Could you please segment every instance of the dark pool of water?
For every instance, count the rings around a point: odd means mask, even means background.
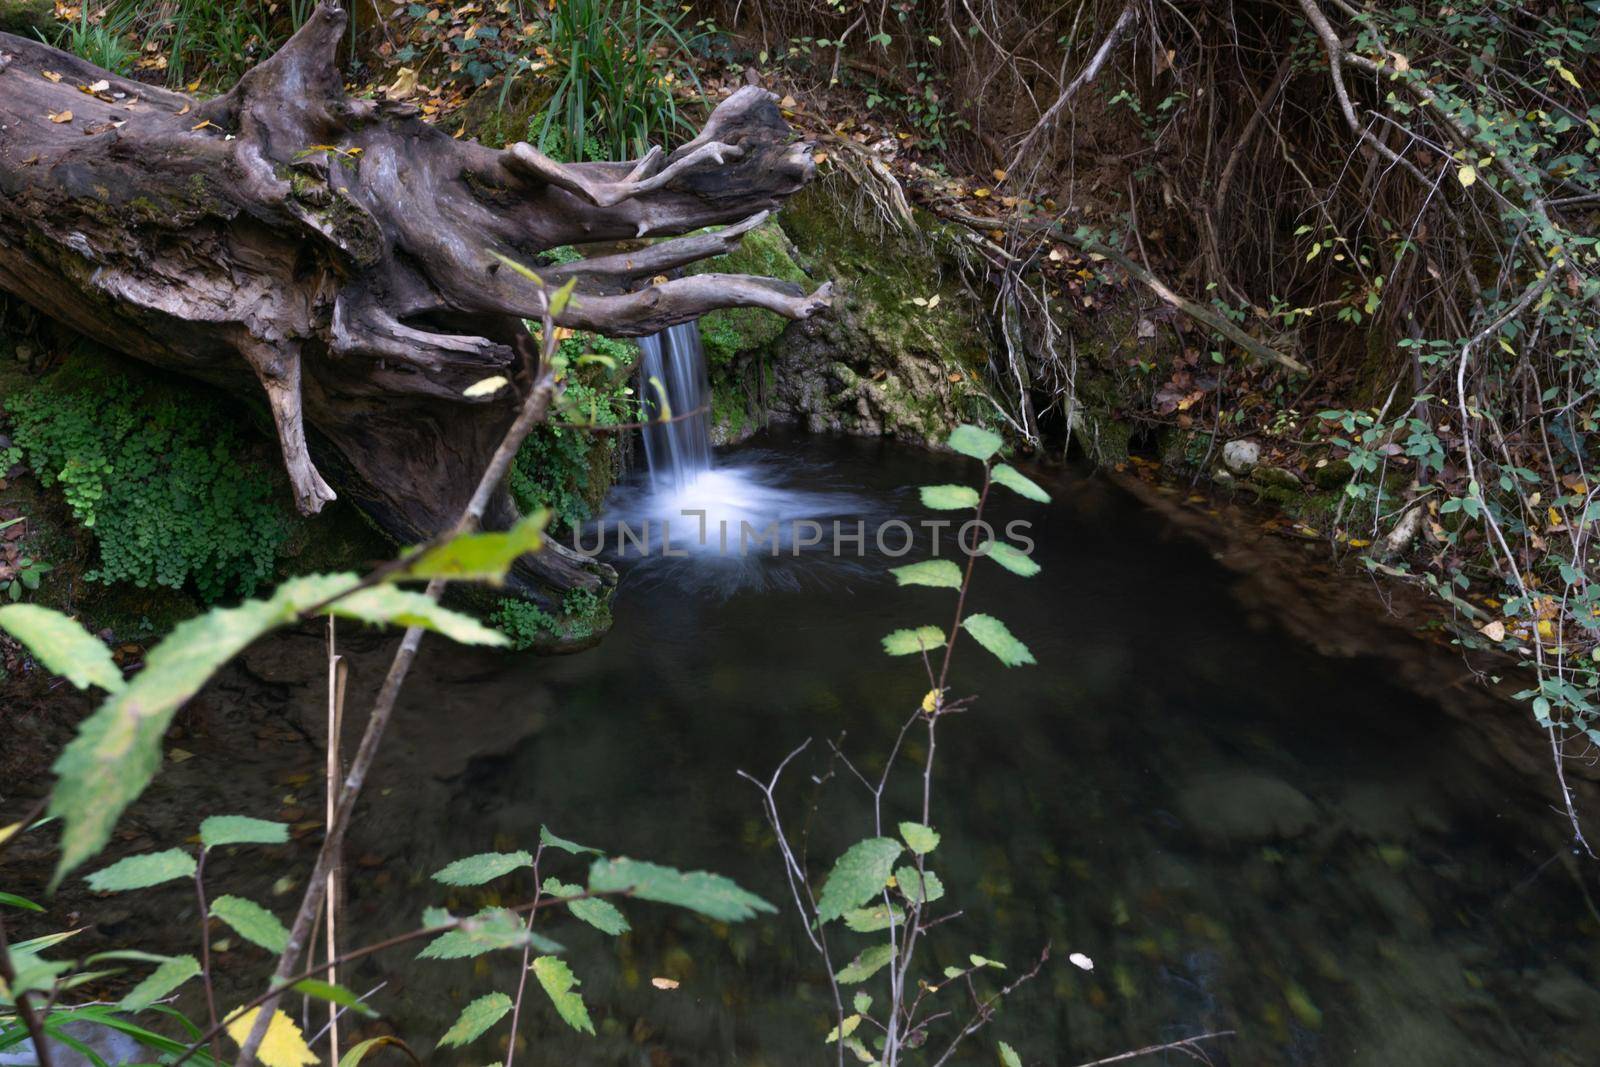
[[[923,960],[931,977],[974,951],[1024,970],[1048,943],[1053,958],[1038,980],[1020,990],[959,1062],[994,1063],[994,1038],[1010,1041],[1029,1063],[1072,1064],[1208,1030],[1238,1031],[1212,1047],[1216,1063],[1336,1065],[1591,1064],[1600,1059],[1600,921],[1543,784],[1513,772],[1473,729],[1390,681],[1379,663],[1318,658],[1235,602],[1228,573],[1156,517],[1092,475],[1052,478],[1053,506],[997,498],[997,518],[1031,520],[1043,574],[1027,581],[983,563],[972,607],[1002,616],[1040,664],[1007,671],[970,641],[955,656],[954,693],[978,696],[972,710],[941,727],[932,821],[944,836],[934,865],[963,915],[936,930]],[[413,925],[425,903],[475,907],[482,899],[429,885],[425,876],[451,858],[491,848],[533,847],[539,826],[622,854],[725,873],[783,907],[783,915],[725,928],[656,906],[626,903],[635,931],[618,943],[570,922],[556,924],[601,1034],[577,1037],[538,999],[524,1019],[522,1064],[786,1064],[823,1062],[829,1003],[819,964],[805,949],[756,793],[735,771],[769,772],[799,742],[815,739],[780,793],[792,827],[806,826],[819,877],[842,848],[870,832],[862,790],[839,776],[819,788],[829,738],[870,769],[928,686],[915,662],[883,656],[878,638],[899,626],[945,622],[952,607],[945,591],[895,587],[880,559],[730,566],[695,557],[624,572],[615,630],[598,648],[565,658],[510,657],[426,643],[359,832],[346,926],[352,941]],[[919,518],[914,486],[970,477],[972,463],[881,443],[769,436],[722,459],[766,469],[770,482],[852,503],[837,510]],[[358,987],[389,982],[377,998],[398,1030],[426,1047],[470,998],[515,984],[515,956],[433,964],[390,953],[347,976]],[[238,690],[314,730],[321,717],[316,638],[291,635],[256,653],[257,675],[287,674]],[[915,743],[888,808],[891,821],[914,816]],[[387,644],[356,653],[352,693],[367,693],[380,675]],[[449,1062],[487,1062],[494,1039]],[[841,957],[860,949],[865,936],[840,933]],[[1092,973],[1065,962],[1070,951],[1093,958]],[[680,981],[674,992],[651,987],[656,975]],[[550,872],[580,881],[581,863]]]

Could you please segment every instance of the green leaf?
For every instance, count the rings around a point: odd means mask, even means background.
[[[289,932],[275,915],[254,901],[231,895],[222,895],[211,902],[210,915],[221,920],[246,940],[272,953],[282,953],[287,945]]]
[[[897,906],[880,903],[872,907],[857,909],[846,912],[842,918],[846,926],[854,932],[868,933],[888,929],[891,925],[902,928],[905,924],[904,912]]]
[[[974,967],[988,967],[998,969],[1005,969],[1005,964],[999,961],[987,958],[977,954],[969,954],[969,959]]]
[[[1024,577],[1032,577],[1041,571],[1041,566],[1027,554],[1005,542],[986,541],[979,551],[980,555],[985,555],[1009,571]]]
[[[543,534],[552,513],[547,509],[541,509],[518,521],[509,531],[480,533],[460,536],[428,551],[405,569],[405,578],[428,578],[439,577],[456,580],[478,580],[499,583],[514,562],[523,555],[538,551],[543,545]]]
[[[967,617],[961,624],[981,645],[992,653],[1007,667],[1037,663],[1029,649],[1013,636],[1002,621],[987,614],[975,614]]]
[[[920,496],[923,506],[936,510],[953,510],[975,508],[979,502],[979,495],[976,490],[966,486],[946,484],[920,487]]]
[[[857,984],[863,982],[887,964],[894,958],[895,950],[893,945],[887,944],[872,945],[864,950],[834,977],[839,984]]]
[[[440,1048],[457,1047],[467,1044],[484,1034],[513,1008],[513,1002],[507,994],[495,992],[476,999],[464,1008],[457,1020],[441,1038],[438,1044]]]
[[[831,1029],[825,1039],[825,1044],[831,1044],[843,1037],[848,1038],[858,1029],[862,1016],[858,1013],[847,1016],[837,1025]]]
[[[589,1015],[580,995],[574,991],[579,982],[564,961],[552,956],[542,956],[534,960],[532,967],[536,976],[561,1017],[573,1029],[593,1035],[595,1031]]]
[[[1019,1056],[1011,1046],[1003,1041],[999,1041],[997,1045],[999,1059],[1002,1067],[1022,1067],[1022,1062]]]
[[[680,906],[713,919],[732,922],[747,920],[760,912],[777,913],[774,906],[722,876],[706,872],[681,872],[673,868],[622,858],[598,860],[592,865],[589,876],[589,890],[596,893],[632,891],[632,896],[639,899]]]
[[[615,936],[629,931],[631,927],[622,912],[608,901],[593,898],[567,900],[566,905],[574,916],[604,932]],[[555,878],[548,878],[543,885],[543,892],[556,897],[581,896],[585,891],[581,886],[563,883]]]
[[[293,984],[292,989],[304,995],[323,1000],[371,1018],[378,1018],[378,1013],[360,998],[355,992],[339,985],[316,979],[304,979]]]
[[[150,974],[125,995],[118,1004],[119,1010],[130,1013],[137,1013],[145,1010],[174,991],[190,979],[201,973],[201,967],[196,957],[185,955],[165,960]]]
[[[886,636],[882,640],[884,651],[890,655],[900,655],[915,654],[926,651],[930,652],[945,645],[944,630],[935,626],[923,626],[915,629],[903,629],[895,631]]]
[[[201,842],[207,848],[237,844],[282,844],[287,842],[289,829],[287,824],[238,815],[210,816],[203,820],[200,827]]]
[[[895,870],[895,880],[900,890],[912,904],[924,904],[939,900],[944,896],[945,890],[940,879],[933,871],[925,869],[920,875],[914,866],[901,866]]]
[[[574,855],[583,854],[604,855],[602,850],[580,845],[560,837],[552,832],[546,826],[540,825],[540,843],[545,846],[559,849]]]
[[[996,433],[973,426],[964,424],[956,427],[949,437],[947,443],[954,451],[981,461],[986,461],[1002,447],[1003,439]]]
[[[824,885],[817,906],[818,923],[823,923],[842,916],[845,912],[863,906],[882,892],[889,878],[893,864],[903,851],[901,843],[890,838],[878,837],[863,840],[850,847],[835,864]]]
[[[903,820],[899,825],[899,830],[903,839],[915,854],[924,855],[933,852],[941,840],[938,832],[923,824]]]
[[[400,1038],[385,1035],[363,1041],[349,1049],[339,1060],[338,1067],[357,1067],[368,1054],[376,1049],[390,1045],[397,1046],[414,1064],[422,1065],[420,1060]]]
[[[943,559],[935,559],[890,569],[900,586],[918,585],[943,588],[960,588],[962,581],[962,573],[960,567],[952,561]]]
[[[303,576],[283,583],[269,600],[248,600],[234,607],[214,609],[177,627],[148,654],[145,668],[84,721],[52,767],[59,778],[52,796],[50,814],[64,820],[60,859],[51,885],[103,848],[119,816],[149,782],[162,761],[161,740],[177,709],[200,689],[216,670],[264,633],[357,584],[359,577],[349,574]],[[463,642],[504,645],[506,638],[469,617],[439,607],[423,595],[392,587],[362,590],[329,608],[327,612],[377,622],[426,626]]]
[[[409,627],[416,626],[437,632],[459,643],[496,646],[504,646],[510,643],[504,635],[470,616],[444,608],[422,593],[389,586],[377,586],[354,593],[329,605],[322,613],[357,619],[368,622]]]
[[[130,856],[88,876],[87,881],[91,889],[100,892],[116,892],[145,888],[181,878],[192,878],[196,870],[195,857],[181,849],[170,849],[165,851]]]
[[[999,464],[994,467],[991,473],[992,480],[1027,499],[1042,503],[1050,503],[1050,495],[1038,485],[1014,468],[1006,464]]]
[[[533,856],[525,850],[511,853],[483,853],[456,860],[432,875],[433,880],[452,886],[478,886],[519,869],[533,867]]]
[[[870,995],[863,991],[859,991],[854,994],[852,1003],[854,1010],[858,1013],[865,1013],[870,1010],[873,999]]]
[[[80,690],[93,685],[111,692],[121,691],[126,683],[106,644],[68,616],[58,611],[32,604],[18,604],[0,608],[0,627],[28,648],[46,669],[65,678]]]
[[[46,911],[42,906],[26,898],[11,893],[0,891],[0,905],[4,905],[37,912]]]
[[[462,923],[457,929],[445,932],[428,944],[418,955],[418,959],[436,959],[445,960],[477,957],[493,951],[518,948],[531,944],[542,953],[558,953],[564,950],[561,945],[529,930],[524,919],[507,909],[490,907],[482,910]],[[424,916],[424,924],[429,927],[443,925],[453,920],[448,914],[437,909],[428,909]]]

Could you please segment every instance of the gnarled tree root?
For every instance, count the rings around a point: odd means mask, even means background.
[[[338,4],[325,1],[282,49],[209,102],[126,80],[36,41],[0,34],[0,287],[114,350],[230,389],[261,385],[273,414],[297,506],[310,515],[334,497],[331,482],[401,541],[422,541],[454,520],[530,387],[528,320],[545,312],[546,290],[505,266],[503,257],[538,269],[552,287],[576,277],[577,291],[557,322],[616,336],[644,335],[722,307],[753,306],[801,319],[828,303],[827,287],[812,294],[773,279],[709,274],[666,280],[661,274],[723,252],[812,176],[811,147],[795,143],[770,94],[748,86],[721,102],[698,137],[676,150],[618,163],[562,164],[521,143],[501,152],[443,134],[406,104],[346,97],[334,58],[347,18]],[[719,224],[720,232],[661,242],[641,250],[541,269],[539,253],[561,245],[685,234]],[[567,555],[549,552],[525,561],[525,571],[555,589],[595,586],[599,579]],[[490,528],[508,525],[517,513],[503,486],[485,517]],[[514,387],[468,398],[467,387],[497,375]]]

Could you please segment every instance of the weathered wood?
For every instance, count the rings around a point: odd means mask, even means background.
[[[721,307],[760,306],[799,319],[827,304],[828,287],[812,293],[773,279],[711,274],[664,280],[664,272],[722,252],[812,175],[811,146],[795,143],[770,94],[748,86],[720,103],[698,137],[674,151],[623,163],[560,164],[523,143],[502,152],[449,137],[404,103],[349,98],[342,89],[334,55],[347,18],[338,4],[325,1],[290,41],[221,96],[205,101],[117,77],[42,43],[0,33],[0,287],[90,337],[138,359],[235,390],[258,383],[267,395],[299,509],[312,514],[333,498],[330,481],[403,542],[424,539],[452,522],[528,389],[533,348],[525,323],[545,309],[545,290],[502,264],[501,255],[539,269],[539,253],[561,245],[683,234],[708,226],[736,224],[721,232],[661,242],[642,250],[543,270],[552,286],[577,276],[577,294],[558,322],[617,336],[641,336]],[[596,582],[570,557],[548,552],[528,562],[543,582],[562,588]],[[503,486],[486,518],[491,527],[509,524],[516,512]],[[489,397],[466,398],[466,387],[499,374],[514,384]]]

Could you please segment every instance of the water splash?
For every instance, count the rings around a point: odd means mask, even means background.
[[[645,420],[650,423],[642,433],[650,477],[657,490],[681,492],[699,480],[711,467],[709,412],[710,394],[708,375],[697,323],[690,321],[641,339],[641,391]],[[659,421],[670,412],[673,422]]]

